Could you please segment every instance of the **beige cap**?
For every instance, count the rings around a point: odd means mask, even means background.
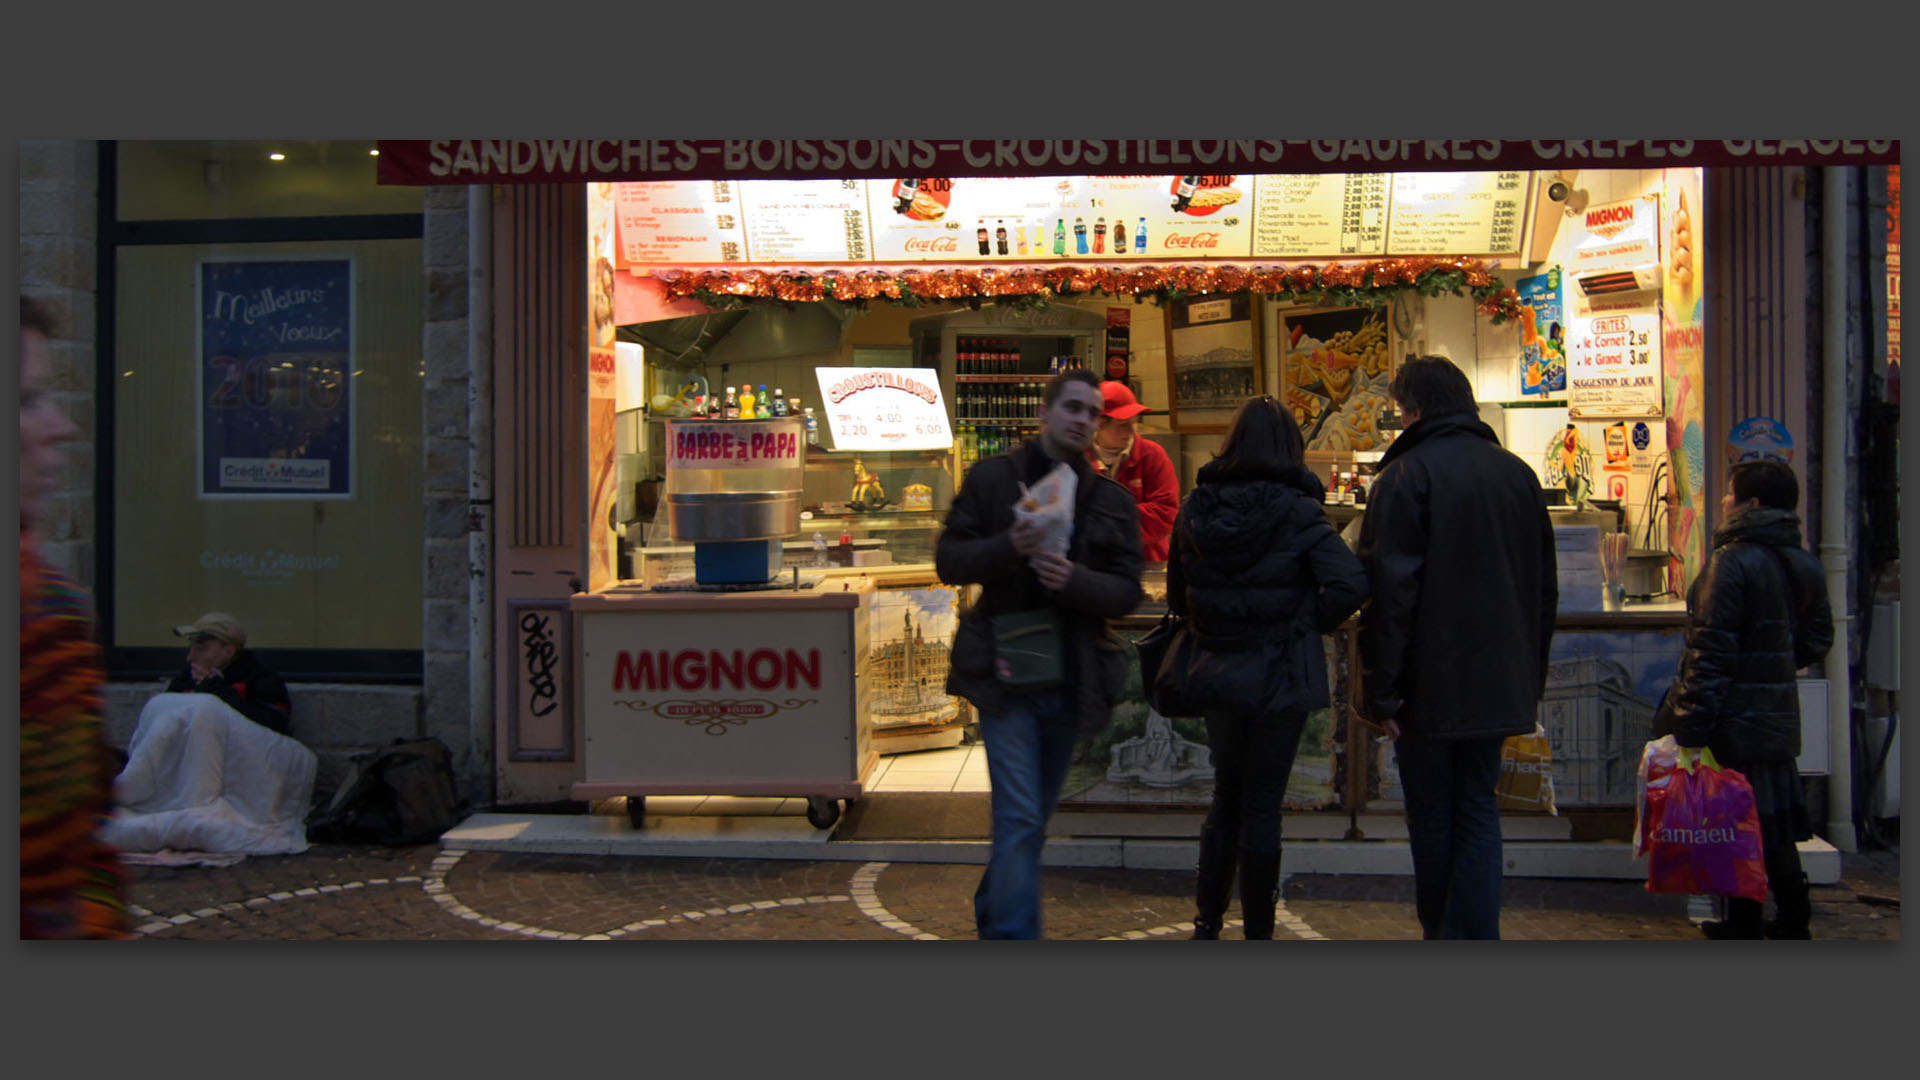
[[[246,633],[236,618],[224,613],[212,612],[203,615],[192,624],[174,627],[176,636],[189,637],[200,635],[210,636],[237,647],[245,645]]]

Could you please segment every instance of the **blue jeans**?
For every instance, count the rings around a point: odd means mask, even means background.
[[[1416,911],[1426,939],[1498,939],[1502,880],[1502,844],[1496,794],[1503,737],[1450,740],[1426,739],[1406,734],[1395,743],[1415,873]]]
[[[1070,687],[1009,697],[1003,710],[981,710],[980,729],[985,743],[991,789],[992,839],[987,865],[973,899],[979,937],[985,939],[1037,939],[1041,931],[1040,861],[1046,826],[1061,793],[1075,740],[1075,691]]]

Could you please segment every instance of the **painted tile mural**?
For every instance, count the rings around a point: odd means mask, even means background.
[[[1538,712],[1551,746],[1556,805],[1562,809],[1572,807],[1631,806],[1635,792],[1635,775],[1641,750],[1650,736],[1652,718],[1675,674],[1684,643],[1682,630],[1606,633],[1560,630],[1552,642],[1546,693]],[[1375,739],[1372,755],[1381,780],[1368,810],[1398,809],[1403,797],[1389,739]]]
[[[957,589],[939,586],[924,588],[882,589],[873,596],[868,610],[869,645],[862,671],[871,686],[868,710],[877,728],[950,723],[959,717],[961,700],[944,692],[957,620]]]
[[[1141,672],[1137,662],[1131,663],[1122,703],[1114,709],[1112,723],[1098,737],[1078,743],[1064,789],[1063,803],[1204,806],[1211,801],[1214,776],[1204,720],[1198,717],[1163,717],[1145,702]],[[1323,809],[1336,802],[1335,712],[1329,708],[1310,712],[1287,788],[1286,809]],[[1336,687],[1332,640],[1326,639],[1330,687]],[[1145,635],[1144,629],[1127,633],[1132,639]]]

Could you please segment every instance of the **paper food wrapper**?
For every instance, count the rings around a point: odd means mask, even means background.
[[[1073,512],[1078,478],[1070,466],[1061,463],[1032,487],[1021,484],[1022,496],[1014,506],[1015,520],[1038,522],[1045,530],[1044,549],[1065,558],[1069,549],[1073,527]]]

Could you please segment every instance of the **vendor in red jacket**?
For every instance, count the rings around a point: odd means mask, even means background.
[[[1087,456],[1097,471],[1120,484],[1132,495],[1138,507],[1142,536],[1142,556],[1147,563],[1163,562],[1168,558],[1170,537],[1179,508],[1178,475],[1166,451],[1152,440],[1138,437],[1136,429],[1138,417],[1148,411],[1124,383],[1112,380],[1101,383],[1103,409]]]

